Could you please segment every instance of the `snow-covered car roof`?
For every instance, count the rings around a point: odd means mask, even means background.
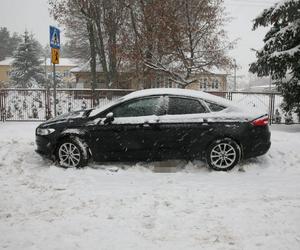
[[[154,95],[174,95],[191,97],[198,98],[208,101],[220,104],[221,105],[228,106],[232,106],[233,102],[221,97],[201,91],[191,90],[187,89],[173,88],[154,88],[152,89],[146,89],[133,92],[127,95],[122,98],[122,101],[127,100],[129,100],[135,98],[144,97]]]
[[[151,88],[153,89],[148,89],[140,90],[133,92],[107,104],[93,110],[90,114],[90,116],[93,116],[115,104],[133,99],[137,98],[150,96],[157,95],[173,95],[191,97],[198,98],[211,102],[217,103],[226,107],[230,107],[235,106],[233,102],[221,97],[216,96],[202,91],[190,90],[186,89],[172,88]]]

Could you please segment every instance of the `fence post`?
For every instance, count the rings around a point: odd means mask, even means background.
[[[5,92],[0,90],[0,117],[2,122],[5,122],[6,118],[5,100]]]
[[[274,112],[274,102],[275,104],[274,99],[274,93],[269,93],[269,124],[272,125],[273,116]]]

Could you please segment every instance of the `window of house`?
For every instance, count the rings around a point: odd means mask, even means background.
[[[185,98],[175,97],[169,97],[168,108],[168,114],[170,115],[185,114],[189,114],[204,113],[206,110],[198,100]]]
[[[206,77],[203,82],[203,87],[206,91],[207,87],[208,81]]]
[[[214,80],[214,85],[215,89],[218,89],[219,87],[219,80],[217,79]]]

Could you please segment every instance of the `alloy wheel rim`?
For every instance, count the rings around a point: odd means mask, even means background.
[[[225,143],[221,143],[217,145],[211,150],[210,159],[212,164],[216,167],[223,169],[225,169],[231,166],[235,161],[237,156],[236,157],[236,152],[234,148],[231,144]]]
[[[80,152],[76,145],[75,145],[72,143],[63,143],[60,147],[58,152],[59,156],[60,163],[62,166],[72,168],[70,167],[75,167],[79,164],[80,160]]]

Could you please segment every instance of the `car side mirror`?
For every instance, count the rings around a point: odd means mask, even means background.
[[[114,114],[111,112],[109,112],[106,116],[103,122],[105,124],[111,124],[114,120]]]

